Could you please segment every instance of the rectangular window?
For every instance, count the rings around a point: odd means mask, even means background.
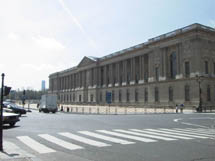
[[[169,87],[169,100],[170,102],[173,101],[173,88],[171,87]]]
[[[115,100],[115,94],[113,90],[112,92],[112,102],[116,101]]]
[[[208,85],[207,90],[207,101],[211,101],[210,86],[211,85]]]
[[[79,101],[80,103],[82,99],[82,95],[79,95]]]
[[[157,67],[155,67],[155,80],[158,81],[159,81],[159,68]]]
[[[187,79],[190,75],[190,63],[189,62],[185,62],[185,76]]]
[[[208,67],[208,61],[205,61],[205,74],[209,74]]]
[[[102,91],[100,94],[100,102],[102,102]]]
[[[139,100],[139,99],[138,96],[139,98],[138,93],[138,89],[135,89],[135,102],[138,102]]]
[[[149,89],[145,88],[144,95],[144,101],[147,102],[148,102],[148,90]]]
[[[215,76],[215,63],[213,63],[213,73]]]
[[[93,102],[93,94],[91,94],[90,97],[90,101]]]
[[[158,87],[155,87],[155,102],[159,102],[159,92]]]
[[[119,102],[121,102],[121,90],[119,90]]]
[[[190,101],[190,88],[187,84],[185,87],[185,101]]]
[[[126,101],[129,102],[130,100],[130,94],[128,89],[127,88],[126,95]]]

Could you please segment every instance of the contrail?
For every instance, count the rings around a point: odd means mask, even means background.
[[[58,0],[62,7],[65,11],[72,19],[72,20],[79,29],[83,35],[84,35],[91,46],[98,52],[99,52],[96,44],[93,40],[93,39],[90,38],[88,34],[87,34],[85,30],[78,20],[66,6],[63,0]]]

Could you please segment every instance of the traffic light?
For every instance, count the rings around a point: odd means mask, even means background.
[[[5,96],[9,95],[11,88],[11,87],[4,86],[3,91],[3,95]]]

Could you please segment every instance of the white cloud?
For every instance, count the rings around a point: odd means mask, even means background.
[[[60,50],[65,49],[65,46],[55,39],[54,38],[46,37],[39,35],[40,36],[36,36],[32,37],[32,40],[38,45],[43,48],[51,50]]]

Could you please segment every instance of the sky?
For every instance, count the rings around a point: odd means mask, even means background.
[[[48,88],[48,78],[50,74],[59,71],[78,65],[84,56],[88,56],[101,57],[138,44],[146,42],[149,39],[189,25],[194,23],[198,23],[215,28],[215,0],[118,0],[0,0],[0,74],[5,72],[5,85],[10,86],[15,90],[31,89],[40,90],[42,80],[46,80],[46,88]]]

